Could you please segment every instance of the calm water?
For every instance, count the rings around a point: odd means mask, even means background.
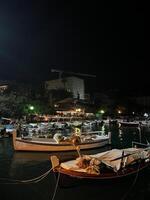
[[[2,180],[2,178],[13,179],[17,179],[21,180],[30,179],[38,176],[46,172],[51,167],[49,159],[50,155],[49,153],[36,153],[14,152],[13,150],[11,138],[0,139],[0,193],[1,199],[5,200],[9,199],[22,200],[51,200],[54,190],[56,182],[56,178],[52,172],[45,178],[41,181],[37,183],[27,184],[11,184],[8,179]],[[72,182],[68,182],[65,180],[66,188],[58,187],[56,195],[54,200],[69,200],[73,199],[84,200],[82,199],[91,200],[98,200],[96,199],[107,200],[113,199],[122,200],[127,199],[129,200],[134,199],[139,200],[150,199],[150,167],[140,175],[124,181],[120,182],[98,182],[94,181],[90,182],[84,181]],[[150,130],[142,130],[141,137],[137,129],[125,129],[121,131],[114,127],[111,128],[112,136],[112,148],[116,148],[131,147],[133,140],[139,142],[140,140],[145,143],[147,139],[150,142]],[[59,156],[65,158],[63,159],[70,158],[77,153],[75,152],[67,152],[65,153],[60,153]],[[97,149],[83,153],[95,153],[106,149]]]

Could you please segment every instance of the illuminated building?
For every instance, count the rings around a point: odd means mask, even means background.
[[[65,90],[72,93],[74,99],[75,98],[84,99],[84,80],[77,77],[71,76],[72,77],[67,77],[59,79],[52,80],[48,81],[45,82],[45,87],[47,91],[62,89],[66,89]]]

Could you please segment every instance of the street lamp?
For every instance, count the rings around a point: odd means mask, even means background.
[[[104,110],[100,110],[100,113],[103,114],[106,112]]]
[[[118,110],[118,114],[121,114],[123,112],[120,110]]]
[[[29,108],[32,112],[34,110],[34,106],[29,106]]]
[[[148,113],[144,113],[144,117],[148,118],[146,117],[148,117]]]

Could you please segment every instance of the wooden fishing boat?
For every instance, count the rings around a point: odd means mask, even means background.
[[[12,136],[13,134],[13,144],[14,150],[19,151],[71,151],[76,150],[76,145],[74,145],[69,141],[63,141],[58,143],[52,138],[33,138],[35,137],[30,138],[26,138],[16,137],[16,131],[13,131]],[[90,140],[88,135],[86,136],[84,136],[84,140],[81,140],[80,146],[79,144],[80,149],[89,149],[102,147],[106,145],[110,144],[111,140],[111,134],[106,135],[102,135],[94,134],[94,138],[90,136]],[[86,138],[86,137],[88,137],[87,141]]]
[[[87,156],[92,158],[90,159],[98,159],[100,165],[98,166],[91,165],[90,171],[88,165],[87,168],[79,166],[78,159],[68,161],[60,163],[59,159],[55,156],[51,156],[51,160],[53,169],[55,173],[59,173],[62,177],[66,177],[76,179],[84,179],[105,180],[114,180],[130,176],[131,175],[138,173],[150,165],[150,147],[144,149],[140,149],[134,148],[119,150],[115,149],[101,153]]]

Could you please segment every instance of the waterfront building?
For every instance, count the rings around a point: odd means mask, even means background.
[[[73,98],[80,99],[84,99],[85,93],[85,91],[84,80],[80,78],[73,76],[69,77],[68,77],[52,80],[46,81],[45,84],[45,89],[50,92],[52,90],[56,90],[63,89],[71,93],[72,93],[73,97]]]

